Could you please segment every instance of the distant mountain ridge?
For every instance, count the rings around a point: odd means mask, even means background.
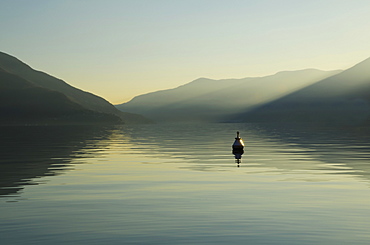
[[[176,88],[154,92],[138,96],[126,103],[115,106],[119,109],[126,112],[136,112],[156,121],[168,121],[175,122],[180,121],[213,122],[228,121],[232,116],[254,108],[260,105],[278,98],[323,79],[339,73],[341,71],[322,71],[314,69],[306,69],[298,71],[284,71],[270,76],[262,77],[253,77],[238,79],[230,79],[214,80],[205,78],[201,78]]]
[[[248,122],[306,122],[335,124],[358,125],[370,125],[370,58],[340,73],[322,80],[279,99],[256,108],[252,111],[247,110],[243,113],[234,115],[237,121]]]
[[[135,123],[148,122],[149,120],[139,115],[121,112],[115,108],[112,104],[100,97],[73,87],[65,82],[40,71],[36,71],[26,64],[14,57],[0,51],[0,116],[1,122],[6,124],[43,123],[47,124],[52,123],[129,123]]]

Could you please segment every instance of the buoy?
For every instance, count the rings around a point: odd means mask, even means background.
[[[244,143],[242,139],[239,135],[239,131],[237,131],[237,137],[236,137],[234,142],[232,146],[232,153],[234,154],[238,168],[241,161],[242,156],[244,152]]]

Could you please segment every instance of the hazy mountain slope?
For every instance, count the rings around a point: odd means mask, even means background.
[[[340,123],[351,124],[369,124],[370,120],[370,58],[338,74],[318,82],[284,97],[255,109],[253,112],[246,112],[237,116],[240,121],[259,121],[300,122]]]
[[[23,89],[28,88],[36,86],[35,85],[28,81],[22,78],[8,72],[7,72],[0,67],[0,88],[1,90],[10,89]]]
[[[80,104],[86,108],[106,113],[115,113],[114,107],[108,102],[102,98],[92,94],[73,87],[61,80],[51,76],[43,72],[34,70],[31,67],[12,56],[0,52],[0,66],[6,71],[10,73],[14,74],[27,80],[35,85],[48,89],[58,91],[68,96],[73,100]]]
[[[0,124],[30,124],[81,123],[121,123],[121,119],[113,114],[106,114],[86,109],[80,105],[70,100],[67,96],[62,93],[33,85],[27,81],[15,75],[0,70]]]
[[[264,77],[236,79],[213,80],[209,79],[201,78],[189,83],[174,89],[164,90],[138,96],[126,103],[116,106],[121,110],[127,112],[136,112],[157,121],[223,121],[228,116],[269,101],[322,79],[338,73],[339,71],[326,72],[312,69],[298,71],[280,72],[274,75]]]
[[[31,122],[37,122],[38,118],[41,122],[66,121],[72,122],[75,120],[93,123],[96,122],[147,122],[148,120],[139,115],[121,112],[108,102],[102,98],[75,88],[60,80],[40,71],[36,71],[16,58],[1,52],[0,53],[0,81],[1,117],[3,121],[18,121],[27,120]]]

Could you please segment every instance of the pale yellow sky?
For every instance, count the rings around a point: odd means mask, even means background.
[[[159,0],[153,1],[145,0],[62,0],[58,1],[38,0],[31,1],[21,0],[0,0],[0,27],[3,33],[0,37],[1,51],[15,56],[35,68],[62,79],[71,85],[101,96],[114,104],[125,102],[137,95],[163,89],[173,88],[201,77],[217,79],[268,75],[284,70],[296,70],[308,68],[316,68],[324,70],[345,69],[358,63],[370,56],[370,35],[368,23],[370,23],[370,1],[364,0],[263,0],[259,1],[245,0]]]

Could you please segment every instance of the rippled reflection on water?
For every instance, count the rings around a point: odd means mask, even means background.
[[[1,239],[7,244],[350,244],[368,244],[370,223],[368,219],[370,195],[369,183],[370,135],[368,130],[244,124],[157,125],[103,127],[13,127],[1,128],[0,188],[0,225]],[[238,129],[246,145],[240,168],[236,167],[230,147]]]

